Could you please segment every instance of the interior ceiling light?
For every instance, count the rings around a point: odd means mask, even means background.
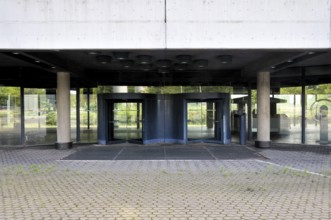
[[[291,63],[293,62],[293,60],[289,60],[286,62]]]
[[[227,64],[232,62],[232,56],[230,55],[221,55],[217,57],[219,61],[223,64]]]
[[[187,64],[183,64],[177,63],[174,65],[174,69],[177,71],[183,71],[187,69],[188,65]]]
[[[112,57],[107,55],[99,55],[97,56],[96,57],[96,61],[99,63],[103,64],[107,64],[111,63]]]
[[[129,53],[127,52],[114,52],[113,54],[116,59],[119,60],[125,60],[129,58]]]
[[[123,67],[126,68],[130,68],[134,65],[134,61],[132,60],[123,60],[120,62]]]
[[[307,53],[310,55],[312,55],[316,53],[312,51],[311,51]]]
[[[180,64],[189,64],[191,62],[192,58],[192,56],[190,55],[178,55],[176,58]]]
[[[153,66],[150,64],[141,64],[138,66],[138,70],[139,69],[143,71],[148,71],[152,70]]]
[[[159,68],[158,71],[159,73],[164,74],[168,74],[170,72],[169,68],[167,68],[161,67],[163,68]]]
[[[96,55],[101,54],[101,52],[95,51],[88,51],[87,54],[90,55]]]
[[[135,58],[137,58],[137,62],[141,64],[150,64],[152,61],[153,57],[149,55],[139,55]]]
[[[35,60],[36,63],[40,63],[42,61],[38,60]]]
[[[194,61],[194,65],[199,68],[206,68],[208,65],[208,60],[202,59],[200,60],[196,60]]]
[[[171,63],[172,63],[171,60],[163,59],[165,60],[160,60],[156,61],[156,64],[157,66],[167,68],[165,67],[170,67]]]

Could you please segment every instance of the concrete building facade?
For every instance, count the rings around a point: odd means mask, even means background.
[[[204,0],[97,0],[39,1],[17,0],[2,0],[0,4],[0,111],[1,123],[0,132],[2,145],[55,143],[58,148],[70,147],[73,142],[97,142],[105,144],[120,141],[138,140],[148,144],[149,130],[157,130],[154,140],[161,142],[215,141],[223,144],[238,141],[241,119],[245,117],[247,139],[256,141],[257,147],[268,147],[271,141],[287,143],[316,144],[328,144],[331,133],[328,110],[331,106],[331,0],[325,0]],[[153,124],[146,122],[148,117],[158,120]],[[173,125],[174,120],[181,123],[180,129]]]

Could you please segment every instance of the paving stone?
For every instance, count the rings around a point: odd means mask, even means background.
[[[259,150],[259,154],[270,159],[260,160],[191,160],[105,161],[65,161],[60,159],[68,156],[78,149],[62,150],[30,148],[14,149],[0,148],[0,219],[147,219],[291,219],[331,219],[331,172],[331,158],[328,149],[289,150],[285,148],[276,148]]]

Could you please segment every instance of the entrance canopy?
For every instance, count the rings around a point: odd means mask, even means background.
[[[151,85],[155,86],[172,85],[215,85],[246,86],[250,82],[254,89],[256,81],[256,72],[261,71],[271,71],[271,86],[275,88],[290,86],[299,86],[301,82],[300,78],[304,70],[307,84],[331,83],[331,52],[327,50],[222,50],[199,49],[201,50],[66,50],[20,51],[16,50],[6,51],[0,51],[0,84],[7,86],[42,87],[56,88],[56,72],[67,71],[71,73],[71,87],[94,87],[100,85]]]

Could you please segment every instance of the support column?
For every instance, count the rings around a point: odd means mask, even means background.
[[[128,86],[113,86],[113,93],[128,93]]]
[[[258,72],[257,77],[257,112],[258,110],[257,117],[258,122],[257,127],[257,139],[255,143],[256,148],[257,147],[262,148],[270,147],[270,73],[268,72]]]
[[[59,149],[67,149],[72,147],[72,143],[70,140],[70,73],[68,72],[58,72],[57,75],[57,93],[56,97],[57,103],[57,139],[56,148]]]

